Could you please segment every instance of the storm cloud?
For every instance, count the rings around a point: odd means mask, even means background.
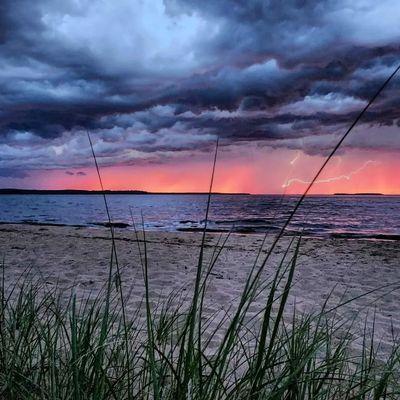
[[[86,131],[92,134],[97,155],[104,165],[153,162],[210,151],[218,135],[223,146],[252,142],[267,146],[301,149],[310,154],[324,154],[400,61],[400,3],[396,0],[369,1],[365,0],[314,1],[206,0],[201,2],[184,0],[128,0],[108,1],[36,0],[4,0],[0,6],[0,175],[24,169],[79,168],[91,163]],[[346,145],[352,148],[399,149],[400,81],[397,77],[366,115],[354,136]]]

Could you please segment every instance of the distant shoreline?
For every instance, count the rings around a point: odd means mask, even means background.
[[[109,195],[207,195],[209,192],[151,192],[139,190],[104,190],[106,191],[98,190],[81,190],[69,189],[59,190],[21,189],[8,188],[4,189],[0,189],[0,195],[69,195],[102,195],[103,193]],[[212,192],[213,195],[252,195],[249,193],[234,193]]]
[[[364,192],[366,193],[335,193],[332,195],[339,196],[384,196],[384,194],[382,193],[368,192]]]
[[[154,192],[139,190],[105,190],[104,192],[100,190],[61,189],[63,190],[31,189],[2,188],[4,189],[0,189],[0,195],[102,195],[103,193],[109,195],[207,195],[209,192]],[[399,196],[400,194],[389,194],[369,192],[363,193],[344,193],[322,194],[311,194],[307,196]],[[212,195],[229,195],[238,196],[242,195],[255,196],[301,196],[301,193],[293,194],[282,194],[278,193],[272,194],[265,194],[261,193],[257,194],[253,194],[245,192],[236,193],[216,192],[212,192]]]

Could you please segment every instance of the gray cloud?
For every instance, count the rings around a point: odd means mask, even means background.
[[[20,169],[6,168],[0,168],[0,177],[7,178],[15,178],[22,179],[27,177],[30,175],[25,171]]]
[[[86,176],[87,174],[85,172],[81,171],[74,172],[72,171],[67,170],[66,172],[65,170],[65,174],[71,176]]]
[[[103,164],[156,162],[210,151],[218,134],[223,146],[252,141],[275,147],[302,148],[311,154],[325,154],[332,141],[347,125],[399,62],[400,46],[399,4],[396,0],[370,1],[323,1],[207,0],[201,3],[187,0],[173,0],[93,2],[4,0],[0,8],[0,169],[17,168],[22,159],[31,168],[78,168],[92,164],[85,130],[92,132],[96,151]],[[396,79],[363,120],[363,135],[357,134],[347,145],[357,148],[373,148],[391,150],[399,147],[393,138],[400,116],[400,79]]]

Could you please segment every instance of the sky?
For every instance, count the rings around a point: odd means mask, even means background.
[[[301,193],[333,147],[379,87],[400,63],[400,4],[398,0],[286,0],[202,0],[1,0],[0,5],[0,187],[55,189],[99,189],[87,133],[91,136],[106,189],[136,189],[154,191],[204,191],[208,189],[216,140],[219,144],[214,190],[222,192],[275,193]],[[364,192],[400,193],[400,76],[396,76],[359,123],[314,185],[313,193]]]

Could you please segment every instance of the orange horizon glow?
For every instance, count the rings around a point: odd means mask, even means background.
[[[222,152],[217,162],[213,192],[228,193],[272,194],[302,194],[308,185],[297,180],[310,181],[324,160],[323,156],[310,156],[297,151],[287,150],[256,149],[245,155],[235,156]],[[400,161],[395,153],[383,153],[376,151],[364,152],[353,150],[342,156],[334,157],[312,188],[309,194],[360,193],[370,192],[391,195],[400,194],[400,176],[394,172],[400,171]],[[159,165],[153,164],[133,166],[122,166],[100,167],[105,190],[142,190],[150,192],[208,192],[211,172],[211,155],[209,160],[187,160],[171,162]],[[66,175],[64,170],[33,171],[28,183],[24,182],[23,187],[39,189],[75,189],[100,190],[97,174],[94,168],[67,169],[74,172],[83,171],[86,176]],[[294,181],[285,188],[285,183],[292,178]]]

